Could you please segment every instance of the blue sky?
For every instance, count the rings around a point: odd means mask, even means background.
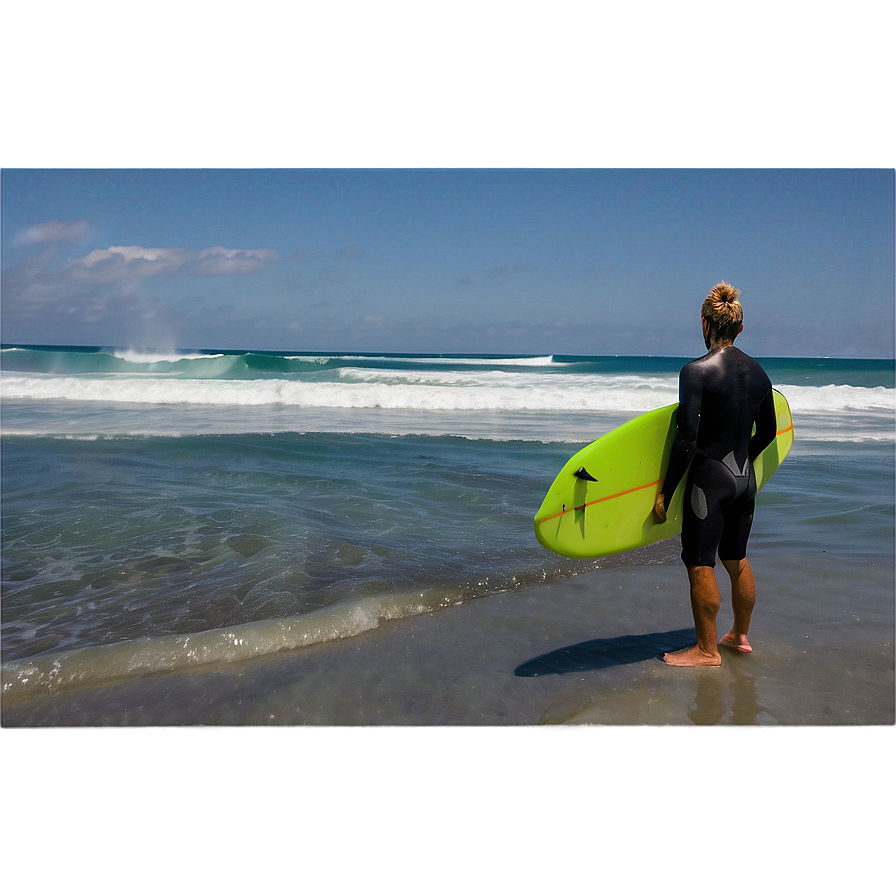
[[[696,310],[709,287],[722,278],[741,288],[747,323],[739,344],[758,355],[894,356],[894,128],[884,110],[892,105],[891,33],[882,6],[859,0],[848,17],[805,14],[804,7],[761,1],[749,11],[701,4],[650,8],[560,3],[549,15],[527,16],[511,3],[398,4],[257,4],[251,16],[228,17],[164,0],[149,18],[140,7],[119,12],[107,30],[104,9],[15,5],[6,15],[12,40],[0,55],[5,91],[2,144],[2,337],[6,342],[111,343],[155,348],[220,347],[302,350],[695,355],[702,350]]]

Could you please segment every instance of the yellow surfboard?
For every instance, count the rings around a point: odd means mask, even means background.
[[[658,487],[664,480],[675,432],[674,413],[679,405],[673,404],[644,414],[613,430],[575,454],[564,466],[549,489],[534,521],[536,537],[542,545],[560,554],[571,557],[596,557],[622,552],[677,535],[681,530],[684,476],[671,501],[667,500],[667,522],[655,524],[652,513]],[[782,394],[775,389],[774,397],[777,420],[777,437],[754,462],[758,489],[763,488],[791,449],[794,439],[793,422],[788,403]]]

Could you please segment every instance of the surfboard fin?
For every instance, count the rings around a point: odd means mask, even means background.
[[[577,478],[589,481],[595,482],[599,481],[595,477],[591,476],[584,467],[580,467],[574,474]]]

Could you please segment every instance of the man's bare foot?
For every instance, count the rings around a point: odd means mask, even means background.
[[[746,636],[739,636],[730,631],[720,639],[719,644],[726,647],[736,650],[743,653],[752,653],[752,648]]]
[[[711,654],[705,652],[695,644],[694,646],[674,652],[664,654],[663,659],[665,663],[674,666],[682,666],[693,667],[702,666],[717,667],[721,665],[721,657],[719,653]]]

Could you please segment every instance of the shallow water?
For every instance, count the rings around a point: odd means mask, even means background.
[[[661,662],[662,651],[683,646],[693,638],[683,570],[674,562],[600,570],[574,578],[483,598],[437,612],[390,623],[350,639],[201,670],[126,678],[95,687],[80,687],[4,706],[4,724],[105,725],[487,725],[590,724],[613,725],[892,725],[894,721],[893,616],[886,599],[894,585],[892,564],[866,580],[864,606],[837,608],[829,593],[816,593],[816,599],[829,608],[821,619],[803,616],[797,588],[778,592],[766,556],[759,551],[755,564],[761,592],[752,634],[754,653],[748,656],[725,650],[721,669],[674,669]],[[797,584],[807,564],[794,563],[776,572]],[[727,607],[720,618],[730,623]]]

